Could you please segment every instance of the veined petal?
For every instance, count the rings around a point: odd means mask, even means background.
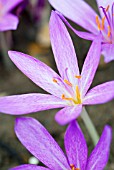
[[[114,97],[114,81],[109,81],[111,82],[107,82],[99,85],[91,89],[86,95],[84,99],[83,104],[100,104],[105,103],[113,99]]]
[[[13,51],[9,51],[8,53],[11,59],[18,68],[28,77],[36,84],[48,92],[56,96],[61,97],[63,91],[59,85],[57,83],[53,82],[53,78],[61,79],[59,75],[55,72],[48,66],[42,62],[26,54],[19,52]]]
[[[52,169],[63,170],[70,169],[66,158],[62,150],[61,149],[49,133],[39,122],[32,118],[20,118],[16,119],[15,131],[17,136],[23,145],[37,158],[49,168]]]
[[[63,14],[64,16],[73,21],[79,25],[93,33],[98,33],[97,24],[96,26],[95,18],[97,14],[96,13],[85,1],[81,0],[77,1],[78,0],[72,0],[72,2],[69,0],[62,0],[62,2],[61,4],[61,0],[49,0],[50,4],[57,10]]]
[[[18,17],[17,17],[12,14],[6,14],[0,17],[0,31],[14,30],[16,30],[18,23],[19,22]]]
[[[68,158],[68,159],[70,163],[71,164],[75,165],[76,168],[78,169],[78,168],[82,170],[82,169],[84,170],[86,166],[87,160],[87,154],[88,152],[86,142],[83,134],[77,122],[76,121],[72,121],[66,131],[65,138],[65,145],[66,151]]]
[[[92,33],[80,31],[78,31],[71,26],[71,25],[62,14],[57,11],[56,12],[59,16],[64,22],[75,34],[84,39],[90,40],[94,40],[96,37],[96,35]]]
[[[114,60],[114,44],[103,44],[102,47],[102,53],[104,57],[104,61],[107,63],[113,60]]]
[[[9,169],[10,170],[50,170],[50,169],[43,167],[34,165],[26,164],[24,165],[19,166]]]
[[[100,58],[101,50],[101,35],[99,35],[99,37],[98,35],[94,41],[93,41],[88,53],[86,59],[85,59],[81,74],[80,88],[82,97],[83,98],[90,86],[92,82],[98,66]]]
[[[82,109],[82,105],[81,104],[79,105],[73,106],[69,106],[62,109],[58,112],[57,113],[55,116],[55,120],[61,125],[64,125],[71,122],[71,121],[76,119],[80,114]]]
[[[3,7],[3,10],[2,8],[3,13],[6,13],[10,11],[11,10],[21,2],[24,0],[1,0],[1,3]]]
[[[75,75],[79,75],[79,70],[78,66],[77,59],[73,44],[70,36],[66,28],[66,27],[63,22],[57,14],[56,12],[52,11],[50,21],[50,34],[52,47],[55,58],[56,63],[61,76],[64,79],[68,79],[71,83],[76,84],[76,82]]]
[[[103,170],[106,165],[107,164],[110,150],[110,145],[112,136],[111,129],[108,125],[106,126],[105,127],[98,143],[92,152],[88,160],[87,167],[86,169],[89,170]]]
[[[29,114],[27,113],[35,112],[39,111],[46,110],[54,108],[58,108],[65,107],[66,104],[67,106],[66,102],[61,99],[56,97],[52,95],[35,93],[30,93],[32,94],[28,94],[18,95],[10,96],[0,97],[0,112],[1,112],[14,115]]]

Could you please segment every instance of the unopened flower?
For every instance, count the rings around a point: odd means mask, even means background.
[[[24,0],[0,0],[0,31],[15,30],[17,27],[19,21],[17,16],[16,16],[12,14],[11,15],[11,10],[17,5]]]
[[[52,48],[54,53],[56,64],[59,70],[60,76],[50,68],[46,65],[40,61],[28,55],[18,52],[13,51],[9,51],[9,55],[11,59],[20,70],[27,76],[36,84],[46,91],[53,95],[45,94],[33,93],[29,94],[0,97],[0,111],[6,113],[16,115],[25,114],[33,112],[55,108],[64,108],[57,113],[55,118],[58,123],[62,125],[66,124],[75,119],[79,116],[82,110],[82,105],[95,104],[99,104],[104,103],[110,100],[114,97],[114,81],[112,81],[99,85],[88,91],[89,88],[93,80],[99,61],[100,57],[101,43],[101,39],[99,35],[92,44],[85,60],[81,73],[81,75],[79,71],[76,54],[69,34],[64,24],[55,12],[52,12],[50,23],[50,32]]]
[[[100,17],[85,1],[81,0],[71,0],[73,1],[67,0],[62,0],[62,2],[61,4],[61,0],[49,0],[49,1],[55,9],[62,13],[63,15],[71,20],[84,28],[90,32],[83,32],[77,31],[74,29],[72,27],[62,15],[62,17],[63,19],[70,28],[79,36],[85,39],[92,40],[101,32],[102,36],[102,54],[103,54],[105,58],[105,62],[110,62],[108,61],[114,60],[114,17],[114,1],[112,0],[96,0],[97,2],[98,7],[100,15]]]
[[[15,126],[15,132],[18,138],[25,147],[39,160],[44,164],[47,168],[39,166],[33,165],[28,164],[19,166],[11,169],[9,170],[103,170],[107,163],[109,155],[111,139],[112,137],[111,129],[107,124],[105,127],[99,140],[99,141],[93,150],[89,157],[88,156],[88,151],[86,142],[83,134],[77,122],[76,121],[72,121],[67,129],[65,134],[64,141],[66,153],[66,156],[56,142],[49,133],[39,122],[32,118],[17,118]]]

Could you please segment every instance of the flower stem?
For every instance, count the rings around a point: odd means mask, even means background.
[[[87,129],[92,140],[94,145],[96,145],[99,139],[99,136],[92,121],[91,120],[84,106],[81,114],[81,117]]]

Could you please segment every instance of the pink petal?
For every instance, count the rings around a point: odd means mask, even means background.
[[[0,17],[0,31],[16,30],[17,28],[17,26],[19,21],[17,17],[12,14],[7,14]]]
[[[8,53],[11,59],[18,68],[28,77],[35,83],[42,88],[48,92],[56,96],[61,97],[62,93],[63,95],[63,91],[61,87],[61,86],[54,82],[53,83],[53,78],[62,79],[58,76],[59,75],[52,70],[52,69],[42,62],[26,54],[24,54],[20,52],[13,51],[9,51]]]
[[[101,35],[99,35],[93,42],[90,48],[84,63],[82,70],[81,76],[81,80],[80,83],[81,81],[80,87],[82,98],[83,98],[90,86],[92,82],[98,66],[100,58],[101,50]]]
[[[107,63],[113,60],[114,60],[114,44],[110,44],[106,43],[108,44],[103,44],[102,47],[102,53],[104,57],[104,61]]]
[[[62,150],[61,149],[49,133],[39,122],[32,118],[19,118],[16,120],[15,131],[17,136],[23,145],[37,158],[48,167],[53,170],[56,168],[58,170],[63,170],[70,169],[65,156]]]
[[[71,121],[76,119],[80,114],[82,109],[82,105],[74,105],[76,106],[72,106],[66,107],[62,109],[56,114],[55,119],[60,125],[64,125],[71,122]]]
[[[99,33],[98,32],[98,30],[95,20],[97,14],[96,13],[85,1],[81,0],[71,0],[73,1],[69,0],[62,0],[62,2],[61,4],[61,0],[49,0],[50,3],[57,11],[61,12],[64,16],[73,21],[77,24],[81,26],[91,32],[95,34]]]
[[[26,114],[28,113],[35,112],[39,111],[46,110],[54,108],[58,108],[65,107],[66,102],[61,99],[58,98],[54,96],[46,94],[40,94],[30,93],[32,94],[16,95],[12,96],[0,97],[0,112],[1,112],[14,115]]]
[[[75,165],[75,167],[80,169],[83,170],[85,169],[87,161],[87,147],[85,139],[83,134],[77,122],[75,121],[73,121],[69,126],[66,131],[65,138],[65,145],[66,151],[68,158],[68,159],[70,163],[71,164]]]
[[[76,81],[75,75],[79,75],[79,70],[78,66],[77,59],[73,44],[69,34],[64,24],[60,18],[57,14],[56,12],[52,11],[50,21],[50,32],[52,48],[54,53],[56,63],[61,76],[64,79],[68,79],[71,83],[76,84],[77,80]]]
[[[110,145],[112,137],[111,128],[109,126],[105,126],[105,127],[98,143],[92,152],[88,160],[87,167],[86,169],[89,170],[103,170],[105,167],[108,161],[110,149]]]
[[[107,82],[99,85],[91,89],[86,95],[84,99],[83,104],[100,104],[105,103],[113,99],[114,97],[114,81],[109,81],[111,82]]]
[[[14,168],[8,169],[11,170],[50,170],[47,168],[43,167],[34,165],[26,164],[24,165],[18,166]]]

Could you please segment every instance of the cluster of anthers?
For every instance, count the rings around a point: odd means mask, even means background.
[[[70,90],[74,91],[73,89],[74,89],[73,85],[69,80],[65,79],[64,80],[62,83],[63,87],[64,85],[64,89],[66,89],[65,92],[67,90],[68,93],[66,94],[63,93],[61,96],[62,99],[70,102],[74,104],[81,104],[82,102],[81,101],[81,97],[79,87],[77,84],[75,88],[75,92],[71,93],[73,92],[69,92],[69,89],[63,84],[65,83],[69,88],[70,86]],[[53,78],[53,82],[57,83],[59,86],[61,84],[60,81],[62,81],[56,78]],[[78,80],[82,77],[80,75],[76,75],[75,78],[77,78]]]
[[[96,22],[98,29],[99,30],[100,30],[104,38],[104,41],[111,43],[112,43],[112,34],[111,36],[112,32],[112,30],[113,22],[112,24],[114,14],[113,13],[113,4],[112,7],[112,16],[110,16],[109,10],[110,6],[109,5],[105,8],[101,6],[100,8],[102,9],[104,16],[101,21],[101,23],[99,18],[97,14],[96,18]],[[107,25],[106,27],[105,21],[107,21]],[[112,21],[111,19],[112,17]]]
[[[70,164],[71,170],[81,170],[78,168],[74,168],[76,167],[72,164]]]

